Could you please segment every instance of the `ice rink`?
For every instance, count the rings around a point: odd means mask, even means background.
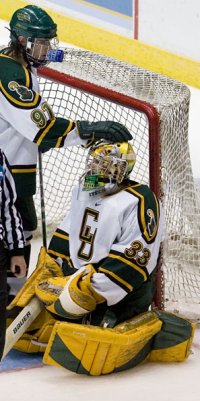
[[[193,345],[193,353],[186,362],[181,363],[159,364],[147,363],[130,370],[124,372],[103,376],[95,377],[78,375],[64,369],[47,366],[32,369],[16,371],[12,373],[0,373],[1,401],[20,401],[89,401],[93,400],[98,401],[128,401],[132,400],[137,401],[199,401],[200,397],[200,385],[199,381],[200,363],[200,335],[199,330],[196,333]]]
[[[109,401],[127,401],[131,400],[138,401],[196,401],[200,399],[200,382],[199,378],[200,366],[200,331],[198,328],[196,331],[191,354],[187,361],[182,363],[158,364],[160,363],[146,363],[121,373],[117,373],[106,376],[96,377],[89,377],[76,374],[61,368],[46,366],[40,366],[33,368],[23,369],[0,373],[0,387],[1,401],[34,401],[38,400],[45,401],[87,401],[91,400],[100,401],[104,400]],[[199,128],[197,117],[199,112],[200,104],[200,94],[198,90],[191,89],[191,110],[189,132],[189,138],[194,175],[199,177],[199,162],[197,154],[199,150],[197,135]],[[35,266],[39,249],[42,244],[42,240],[38,239],[33,242],[33,250],[31,262],[31,266]],[[0,27],[1,33],[0,44],[6,44],[8,40],[8,32],[2,28],[8,24],[0,20]]]

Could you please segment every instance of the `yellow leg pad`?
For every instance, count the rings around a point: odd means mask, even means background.
[[[31,275],[27,280],[24,285],[18,293],[17,295],[7,308],[9,310],[16,306],[20,307],[24,307],[29,303],[31,299],[35,294],[35,286],[41,281],[43,281],[51,277],[62,277],[63,275],[61,268],[58,265],[50,256],[46,251],[45,247],[42,247],[39,254],[36,268]]]
[[[113,329],[99,327],[87,325],[81,325],[73,323],[57,322],[54,327],[47,347],[43,359],[44,363],[52,365],[64,367],[75,372],[90,375],[98,375],[125,370],[134,366],[146,359],[151,349],[151,344],[153,336],[161,329],[162,323],[156,315],[152,312],[148,312],[117,326]]]
[[[195,324],[186,319],[180,317],[176,315],[162,311],[156,312],[158,316],[162,321],[162,328],[159,333],[155,334],[154,340],[152,344],[152,350],[149,356],[148,360],[156,362],[181,362],[188,358],[191,352],[191,347],[194,335],[195,328]]]

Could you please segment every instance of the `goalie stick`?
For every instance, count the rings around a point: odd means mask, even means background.
[[[46,249],[47,248],[47,244],[46,227],[46,222],[45,209],[44,192],[43,177],[42,158],[42,153],[39,149],[38,154],[39,172],[40,191],[40,195],[41,213],[42,231],[43,245]]]
[[[6,330],[6,337],[3,355],[2,360],[8,353],[15,344],[24,333],[39,314],[43,308],[45,306],[35,297],[33,297],[29,303],[29,304],[25,306],[19,314]]]

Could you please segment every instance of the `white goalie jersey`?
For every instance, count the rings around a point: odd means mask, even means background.
[[[49,246],[48,252],[55,258],[59,257],[68,262],[69,268],[66,274],[75,272],[71,267],[78,269],[88,264],[92,264],[96,271],[92,278],[92,287],[107,300],[108,306],[118,302],[130,292],[136,290],[145,282],[156,267],[163,230],[163,221],[161,205],[155,195],[148,186],[129,181],[127,187],[112,195],[103,197],[91,196],[91,192],[84,192],[77,186],[73,191],[70,211],[54,234]]]

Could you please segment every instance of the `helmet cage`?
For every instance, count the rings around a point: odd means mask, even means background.
[[[130,144],[126,143],[112,143],[112,144],[101,141],[99,143],[93,146],[90,150],[86,160],[86,168],[82,178],[85,178],[83,190],[89,190],[93,189],[97,187],[103,187],[108,186],[105,184],[120,184],[123,180],[129,176],[135,163],[135,154]]]
[[[115,156],[108,155],[106,156],[100,154],[96,157],[92,157],[89,155],[87,160],[88,164],[88,168],[90,172],[91,175],[96,175],[102,178],[106,181],[111,182],[121,183],[124,177],[127,167],[127,162],[123,160],[121,160]]]
[[[53,50],[58,48],[58,43],[59,45],[58,38],[56,37],[51,39],[41,38],[32,38],[28,37],[26,42],[25,49],[26,55],[30,63],[33,67],[37,68],[40,66],[46,65],[48,62],[47,55],[49,50]]]

